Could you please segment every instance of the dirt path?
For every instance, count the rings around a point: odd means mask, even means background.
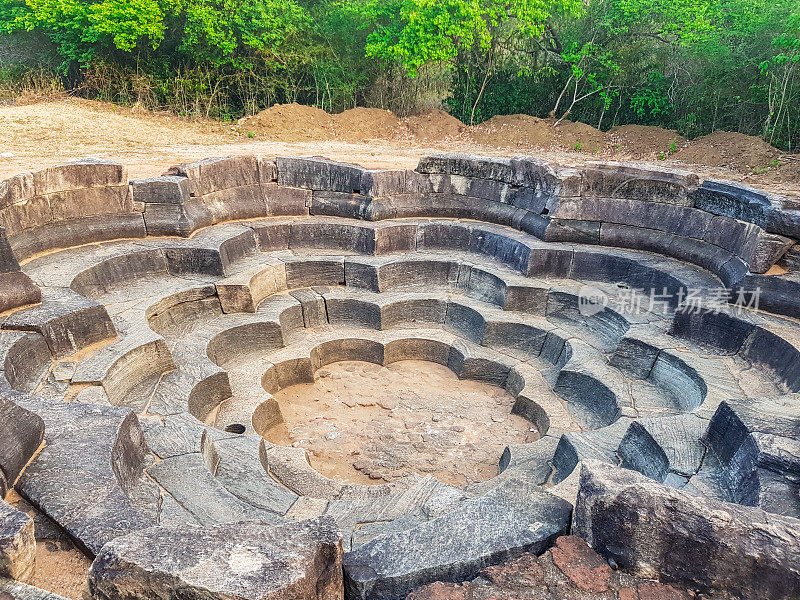
[[[378,109],[355,109],[339,115],[328,115],[310,107],[275,107],[238,124],[184,119],[173,115],[72,98],[34,104],[0,106],[0,178],[81,157],[92,156],[118,160],[128,165],[130,178],[160,175],[169,166],[211,156],[252,154],[321,156],[377,168],[414,168],[422,155],[438,152],[466,152],[498,156],[531,154],[572,166],[592,160],[633,160],[677,168],[690,168],[701,175],[736,180],[784,194],[800,197],[800,155],[784,156],[756,138],[720,132],[689,142],[664,129],[626,125],[606,134],[581,123],[562,124],[556,133],[547,121],[521,115],[498,117],[470,129],[443,112],[401,120]]]

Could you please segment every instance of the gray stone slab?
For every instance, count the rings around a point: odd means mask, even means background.
[[[37,451],[44,437],[45,424],[41,417],[15,403],[13,398],[5,398],[0,395],[0,496],[4,497],[8,491],[15,482],[26,465]]]
[[[573,533],[585,539],[602,555],[615,561],[620,567],[644,576],[682,585],[708,593],[720,592],[748,597],[795,598],[800,587],[800,556],[796,551],[796,540],[800,532],[800,520],[770,514],[758,509],[727,504],[679,491],[656,483],[635,472],[593,462],[582,467],[578,498],[573,519]]]
[[[298,496],[269,476],[259,457],[261,438],[250,436],[239,436],[216,440],[214,444],[219,460],[215,475],[218,481],[230,492],[247,504],[281,515],[285,514],[296,500]]]
[[[52,354],[57,358],[74,354],[85,347],[117,336],[116,330],[104,307],[95,301],[83,297],[68,288],[47,288],[43,296],[42,303],[37,306],[16,312],[2,323],[3,329],[35,332],[43,336],[47,342]]]
[[[160,461],[148,469],[149,475],[203,525],[213,525],[251,520],[263,521],[275,524],[277,517],[273,514],[245,503],[230,492],[217,480],[209,470],[202,455],[199,453],[177,455]]]
[[[42,417],[45,423],[45,446],[25,470],[17,483],[20,493],[62,527],[90,554],[95,555],[104,544],[117,536],[155,524],[158,499],[157,489],[143,474],[147,452],[146,443],[137,419],[130,411],[112,407],[46,401],[29,398],[22,405]]]
[[[0,577],[28,583],[33,583],[36,551],[36,544],[33,519],[26,514],[1,501],[0,502]]]
[[[89,575],[89,596],[94,600],[172,598],[191,600],[342,600],[341,541],[331,518],[313,520],[274,526],[256,522],[214,527],[153,528],[119,538],[106,546],[91,567]]]
[[[525,552],[542,553],[558,535],[565,531],[571,508],[568,503],[536,488],[511,483],[499,488],[480,498],[466,501],[447,514],[417,524],[409,528],[378,537],[346,554],[344,560],[346,594],[350,598],[363,599],[400,600],[416,587],[438,580],[459,582],[472,578],[483,567]]]

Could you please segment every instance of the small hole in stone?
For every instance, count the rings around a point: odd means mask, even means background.
[[[246,426],[238,423],[233,423],[235,424],[228,425],[225,429],[226,432],[237,434],[243,434],[246,430]]]
[[[546,208],[543,208],[540,214],[543,215],[548,215],[549,213],[549,209],[545,207]]]

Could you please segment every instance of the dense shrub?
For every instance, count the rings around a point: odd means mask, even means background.
[[[24,30],[48,37],[56,54],[55,73],[73,92],[97,98],[169,109],[186,114],[233,118],[256,111],[275,102],[297,101],[336,111],[360,105],[381,106],[403,114],[443,104],[465,122],[479,122],[496,114],[521,113],[579,120],[604,128],[623,123],[660,124],[693,137],[719,128],[760,135],[772,143],[793,150],[800,141],[800,2],[794,0],[300,0],[0,0],[0,39]],[[0,64],[0,78],[20,77],[19,71]]]

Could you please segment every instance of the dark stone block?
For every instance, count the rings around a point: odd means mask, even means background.
[[[90,556],[98,553],[104,544],[121,535],[155,525],[159,494],[155,484],[144,478],[143,471],[147,448],[138,420],[130,410],[77,403],[50,402],[27,397],[23,406],[41,417],[45,423],[45,446],[23,473],[17,485],[20,493],[62,527]],[[135,507],[129,495],[139,498]]]
[[[342,598],[341,538],[332,518],[323,517],[318,519],[278,525],[254,522],[236,524],[237,535],[230,535],[231,525],[202,528],[193,527],[153,528],[118,538],[105,547],[92,566],[89,575],[89,593],[93,600],[110,600],[114,598],[183,598],[187,600],[231,600],[248,598],[252,600],[336,600]]]
[[[524,210],[515,214],[513,226],[518,229],[524,232],[534,236],[540,239],[544,239],[547,229],[550,224],[550,218],[531,211]]]
[[[434,581],[464,581],[475,577],[480,569],[526,552],[541,553],[565,530],[571,507],[567,502],[524,482],[511,481],[484,496],[460,503],[455,510],[439,517],[386,533],[346,554],[344,560],[346,594],[348,598],[360,600],[402,600],[416,587]]]
[[[416,247],[420,250],[445,250],[468,251],[470,247],[470,242],[472,234],[472,228],[465,224],[461,223],[445,223],[434,221],[420,223],[419,228],[419,235]]]
[[[2,486],[0,486],[0,495],[4,496],[14,484],[25,466],[37,451],[44,437],[44,421],[37,415],[19,406],[11,399],[0,397],[0,468],[2,472]]]
[[[129,238],[142,238],[147,235],[142,213],[87,216],[51,223],[15,234],[9,240],[18,259],[23,260],[37,254],[57,249],[111,240]]]
[[[767,513],[759,509],[733,505],[682,492],[654,482],[638,473],[591,461],[582,467],[578,497],[573,518],[573,533],[587,540],[594,549],[607,558],[612,558],[622,568],[649,577],[694,588],[706,593],[718,592],[746,597],[795,598],[800,587],[800,556],[785,542],[800,537],[800,521]]]
[[[462,337],[477,344],[481,344],[485,333],[486,322],[482,314],[473,308],[456,302],[450,301],[448,304],[445,325]]]
[[[330,190],[330,161],[316,158],[284,157],[278,156],[276,162],[278,175],[277,180],[279,186],[284,186],[317,190]]]
[[[71,290],[62,288],[48,288],[42,303],[38,306],[16,312],[2,323],[2,329],[36,332],[45,338],[53,356],[59,358],[74,354],[85,347],[104,340],[116,338],[117,334],[116,330],[103,305],[83,297]]]
[[[608,162],[610,163],[591,163],[582,169],[583,181],[582,196],[609,198],[622,198],[666,203],[687,206],[692,203],[688,195],[699,186],[699,179],[696,174],[685,171],[667,169],[659,167]]]
[[[102,159],[86,158],[44,169],[33,174],[33,181],[36,195],[45,195],[67,190],[118,185],[126,183],[126,168],[121,164]]]
[[[201,197],[214,192],[245,186],[256,186],[262,182],[266,183],[274,179],[268,162],[262,174],[258,158],[254,156],[236,156],[234,157],[218,157],[204,159],[193,163],[172,167],[165,175],[170,176],[182,176],[188,179],[191,196]]]
[[[329,216],[364,220],[368,219],[368,213],[372,202],[371,198],[352,193],[313,190],[309,214],[314,215]]]
[[[207,193],[202,198],[203,204],[211,214],[212,222],[216,224],[228,221],[257,218],[269,216],[265,202],[263,190],[261,185],[252,185],[223,189]]]
[[[716,312],[703,310],[699,312],[687,309],[676,312],[672,325],[670,333],[674,335],[727,354],[736,354],[754,330],[753,325],[723,312]]]
[[[757,327],[743,343],[739,352],[742,357],[751,362],[769,368],[775,378],[785,386],[791,392],[800,392],[800,352],[797,347],[779,335],[762,327]]]
[[[531,249],[522,241],[501,233],[475,228],[470,245],[470,251],[487,255],[500,261],[515,270],[524,274],[529,274],[529,261]]]
[[[213,224],[213,216],[211,212],[201,199],[193,199],[181,205],[163,204],[147,204],[144,213],[144,221],[148,236],[173,236],[188,237],[197,230]]]
[[[374,229],[364,225],[341,222],[330,222],[326,221],[314,222],[302,222],[293,223],[289,240],[289,249],[296,249],[307,248],[336,250],[366,254],[373,254],[375,249]]]
[[[374,329],[382,329],[381,309],[374,303],[351,298],[344,298],[326,295],[325,298],[329,323],[335,326],[353,326]]]
[[[400,252],[414,251],[416,247],[418,227],[417,223],[409,224],[385,223],[383,224],[378,224],[374,227],[375,245],[374,253],[377,255],[389,253]]]
[[[506,351],[518,352],[527,357],[536,357],[540,355],[547,334],[544,330],[525,324],[488,321],[485,326],[483,345],[492,348],[497,348]]]
[[[643,426],[635,420],[628,428],[618,448],[617,452],[621,459],[621,466],[638,472],[655,481],[663,482],[669,471],[669,460],[664,451]]]
[[[343,279],[348,288],[361,288],[376,292],[380,292],[379,276],[378,271],[379,267],[371,263],[362,261],[357,258],[353,259],[348,258],[344,264],[344,270]]]
[[[186,203],[189,199],[190,195],[189,179],[183,176],[165,176],[138,180],[132,180],[130,183],[134,202],[151,203],[176,204],[178,205]]]
[[[263,193],[266,209],[266,216],[301,216],[309,214],[309,208],[311,205],[311,191],[280,186],[275,183],[261,184],[262,195]]]
[[[570,242],[586,244],[599,244],[601,223],[597,222],[560,219],[551,219],[546,228],[542,240],[549,242]]]
[[[344,261],[335,259],[317,259],[307,258],[302,260],[286,262],[286,269],[287,287],[291,289],[299,287],[321,286],[328,285],[332,286],[343,285],[345,281]]]
[[[493,180],[509,183],[513,181],[513,173],[510,160],[501,158],[485,157],[459,153],[452,153],[422,157],[417,168],[417,172],[432,174],[446,174]]]
[[[458,287],[459,282],[460,264],[444,260],[411,260],[401,259],[382,265],[378,268],[379,290],[380,292],[398,289],[405,291],[417,290],[426,291],[434,287],[454,288]]]
[[[4,228],[0,227],[0,273],[18,272],[20,270],[20,266],[14,254],[10,245]]]
[[[15,390],[26,392],[31,392],[52,364],[52,355],[45,339],[38,334],[12,331],[0,331],[0,371],[10,386]]]
[[[5,273],[0,273],[0,312],[4,312],[12,309],[37,303],[41,301],[41,290],[32,281],[27,275],[21,272],[7,272]]]

